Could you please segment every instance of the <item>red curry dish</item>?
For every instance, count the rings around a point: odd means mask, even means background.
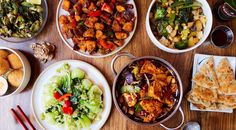
[[[68,16],[62,14],[59,18],[59,22],[61,26],[61,30],[63,35],[68,39],[72,39],[74,43],[74,50],[77,50],[88,53],[92,55],[97,54],[105,55],[113,51],[117,48],[123,46],[124,40],[128,38],[129,33],[133,31],[136,17],[132,11],[134,5],[127,3],[127,0],[64,0],[62,4],[63,9],[69,12]]]
[[[163,118],[173,111],[178,100],[178,82],[175,77],[169,69],[157,61],[150,59],[145,59],[143,60],[138,60],[134,62],[125,68],[121,73],[118,78],[117,83],[116,93],[117,103],[122,111],[126,115],[131,119],[139,122],[146,123],[153,123],[158,122],[159,119]]]

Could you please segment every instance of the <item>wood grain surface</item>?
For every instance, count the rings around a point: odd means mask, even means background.
[[[0,99],[0,130],[20,130],[23,128],[15,121],[10,112],[10,108],[14,108],[19,104],[36,127],[40,130],[39,126],[36,122],[33,116],[31,106],[31,93],[33,84],[40,73],[46,67],[55,62],[66,59],[76,59],[88,62],[98,68],[102,72],[109,82],[110,86],[112,86],[114,76],[110,69],[111,60],[114,55],[110,57],[99,59],[86,58],[79,55],[70,50],[62,41],[60,38],[56,28],[56,11],[58,0],[48,0],[49,16],[46,26],[43,31],[43,32],[34,39],[25,43],[16,44],[0,41],[0,46],[5,46],[18,49],[22,51],[26,55],[30,62],[32,67],[32,74],[30,82],[25,90],[19,94],[5,99]],[[190,90],[193,59],[195,53],[210,54],[228,56],[236,56],[236,40],[233,45],[226,49],[220,49],[213,46],[207,41],[196,50],[181,54],[171,54],[160,50],[151,42],[146,32],[145,25],[145,20],[147,9],[152,0],[135,0],[138,11],[138,22],[137,29],[134,36],[129,44],[121,51],[127,51],[138,57],[150,55],[160,57],[170,62],[174,66],[181,76],[183,83],[184,95]],[[202,112],[190,111],[188,103],[184,97],[181,105],[184,111],[186,120],[184,122],[195,121],[200,123],[202,130],[236,130],[236,113],[231,114],[208,112]],[[158,130],[164,129],[159,126],[140,126],[128,121],[118,112],[113,104],[112,110],[110,116],[102,129],[105,130]],[[55,44],[57,48],[56,52],[56,56],[54,60],[43,65],[38,60],[33,57],[32,52],[29,46],[33,42],[41,42],[43,41],[47,41]],[[236,34],[236,21],[220,22],[214,18],[214,26],[222,24],[230,26]],[[177,115],[165,123],[168,126],[176,126],[180,121],[180,114],[175,114]],[[120,58],[116,65],[118,70],[130,60],[127,58]],[[207,0],[212,7],[217,0]]]

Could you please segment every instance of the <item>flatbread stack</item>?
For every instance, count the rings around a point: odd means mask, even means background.
[[[209,57],[207,61],[200,67],[198,71],[194,76],[192,80],[194,84],[192,89],[187,95],[187,100],[200,109],[216,110],[223,109],[232,109],[236,108],[236,80],[235,80],[233,71],[227,58],[223,58],[215,70],[214,59],[213,57]]]

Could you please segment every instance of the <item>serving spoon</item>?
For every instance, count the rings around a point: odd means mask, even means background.
[[[201,129],[199,123],[197,122],[190,122],[186,123],[183,127],[183,130],[200,130]]]

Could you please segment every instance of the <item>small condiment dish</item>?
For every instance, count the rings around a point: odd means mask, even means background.
[[[8,89],[8,83],[6,79],[4,77],[0,76],[0,96],[4,95],[7,91]]]

